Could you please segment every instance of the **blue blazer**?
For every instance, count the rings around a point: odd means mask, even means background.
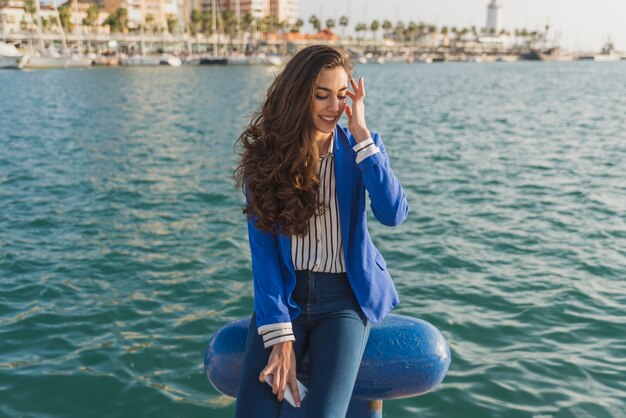
[[[356,153],[352,148],[357,142],[348,129],[337,125],[333,150],[335,169],[336,192],[338,201],[340,225],[347,275],[357,300],[365,316],[372,322],[379,322],[400,302],[392,280],[386,268],[386,262],[371,240],[366,223],[366,190],[370,197],[372,212],[377,220],[387,226],[394,226],[404,222],[408,213],[408,205],[402,186],[391,169],[388,157],[379,135],[372,132],[372,139],[380,151],[356,164]],[[258,327],[270,324],[289,322],[297,317],[301,310],[291,297],[296,285],[295,269],[291,257],[291,236],[258,230],[254,225],[255,217],[251,217],[248,223],[248,229],[251,252],[254,289],[254,307]]]

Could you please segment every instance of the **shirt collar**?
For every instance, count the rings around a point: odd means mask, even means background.
[[[331,134],[331,137],[328,150],[326,155],[333,155],[334,137],[334,130]]]

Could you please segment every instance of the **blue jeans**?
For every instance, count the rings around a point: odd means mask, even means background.
[[[292,323],[295,338],[294,349],[298,371],[305,353],[309,353],[310,379],[307,385],[309,391],[302,403],[306,410],[306,416],[314,418],[345,418],[370,329],[370,323],[361,311],[345,273],[322,273],[306,271],[296,271],[297,282],[292,297],[302,309],[301,313]],[[269,385],[258,381],[260,373],[267,364],[272,348],[264,349],[262,337],[258,335],[255,315],[253,315],[247,337],[236,407],[235,418],[279,418],[282,408],[293,408],[288,402],[279,402]]]

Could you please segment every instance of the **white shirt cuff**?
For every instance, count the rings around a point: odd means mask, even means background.
[[[262,336],[265,348],[270,347],[278,343],[288,341],[295,341],[295,336],[293,335],[292,326],[291,322],[284,322],[282,323],[268,324],[258,328],[258,333]]]
[[[369,145],[374,143],[373,139],[371,137],[366,139],[365,140],[358,143],[353,147],[354,152],[358,152]]]
[[[290,335],[286,335],[279,337],[277,337],[266,340],[264,340],[264,348],[268,348],[274,345],[282,342],[291,341],[295,341],[295,336],[292,334],[288,334]]]
[[[366,147],[363,151],[357,153],[356,161],[357,165],[359,163],[368,157],[375,154],[380,152],[380,150],[377,146],[373,145]]]

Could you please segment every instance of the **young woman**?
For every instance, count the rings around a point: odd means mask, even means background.
[[[383,258],[371,241],[366,224],[366,191],[370,197],[373,214],[385,226],[399,225],[407,217],[408,207],[402,187],[392,171],[380,135],[369,131],[366,125],[364,104],[365,90],[363,78],[357,83],[350,77],[351,63],[346,51],[328,46],[312,46],[297,52],[270,86],[264,103],[239,139],[242,146],[241,161],[235,173],[237,184],[245,192],[254,287],[254,310],[247,338],[236,408],[236,418],[267,418],[280,416],[281,407],[291,407],[282,401],[288,384],[299,407],[300,402],[295,373],[305,353],[309,352],[310,372],[306,402],[306,416],[316,418],[345,417],[371,324],[380,321],[400,301]],[[338,122],[344,110],[349,118],[348,129],[341,127]],[[263,381],[272,374],[272,387]]]

